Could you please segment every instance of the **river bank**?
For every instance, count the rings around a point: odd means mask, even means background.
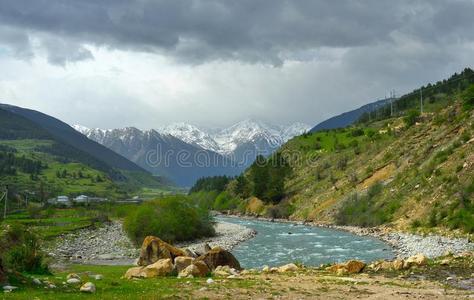
[[[339,230],[349,232],[359,236],[367,236],[379,239],[390,245],[393,249],[396,257],[404,259],[422,252],[429,258],[434,258],[442,256],[447,253],[458,254],[468,251],[474,251],[474,243],[470,242],[467,238],[451,238],[433,234],[424,236],[410,233],[397,232],[385,227],[379,227],[365,228],[353,226],[342,226],[327,224],[322,224],[311,222],[294,221],[285,219],[272,219],[268,218],[242,215],[221,215],[227,217],[254,220],[260,220],[264,221],[286,223]]]
[[[70,263],[96,265],[133,265],[139,254],[139,249],[130,240],[127,236],[122,227],[122,223],[118,221],[114,221],[97,228],[88,228],[60,237],[54,245],[50,245],[45,249],[49,256],[59,264]],[[177,243],[176,246],[193,250],[198,252],[202,250],[205,244],[209,244],[212,247],[219,246],[229,251],[238,244],[253,237],[257,233],[253,230],[236,224],[219,222],[215,224],[216,235],[214,237],[204,238],[194,241]]]

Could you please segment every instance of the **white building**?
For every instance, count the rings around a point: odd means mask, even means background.
[[[72,204],[68,196],[58,196],[56,199],[56,204],[59,205],[71,206]]]
[[[75,198],[74,197],[74,202],[79,203],[88,203],[89,201],[89,197],[86,195],[80,195]]]

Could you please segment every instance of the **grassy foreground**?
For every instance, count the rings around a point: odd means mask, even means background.
[[[337,276],[321,268],[300,268],[297,272],[283,273],[267,273],[256,271],[248,271],[234,279],[213,277],[214,283],[210,284],[206,282],[208,278],[186,278],[166,277],[151,279],[126,280],[121,278],[128,267],[122,266],[98,266],[72,265],[49,276],[33,277],[49,281],[57,287],[52,289],[30,284],[19,284],[20,288],[9,294],[3,294],[5,299],[196,299],[352,299],[356,298],[391,299],[468,299],[473,294],[474,284],[469,281],[474,265],[474,255],[469,257],[457,257],[449,256],[430,261],[427,266],[401,271],[382,270],[378,271],[368,270],[363,273],[343,276]],[[79,292],[79,287],[63,284],[67,275],[72,272],[79,274],[84,282],[90,281],[96,284],[97,292],[93,294],[84,294]],[[104,279],[98,280],[92,279],[95,274],[102,274]],[[32,281],[31,277],[25,281]],[[448,265],[443,261],[449,261]]]

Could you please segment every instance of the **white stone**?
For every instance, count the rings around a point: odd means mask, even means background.
[[[9,292],[10,292],[14,290],[18,288],[17,287],[9,285],[5,285],[7,286],[3,286],[3,290]]]
[[[68,285],[69,284],[77,284],[81,283],[81,280],[80,280],[76,278],[71,278],[66,281]]]
[[[208,278],[206,282],[208,284],[212,284],[216,282],[212,279],[212,278]]]
[[[83,292],[90,293],[94,293],[96,291],[96,287],[92,282],[89,282],[85,283],[82,287],[81,285],[80,291]]]

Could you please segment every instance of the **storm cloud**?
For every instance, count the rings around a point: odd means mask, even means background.
[[[237,1],[197,0],[101,0],[34,0],[0,0],[0,59],[9,73],[29,69],[9,60],[17,60],[29,63],[32,69],[59,67],[50,78],[29,76],[21,82],[0,81],[0,97],[20,99],[21,103],[52,112],[73,122],[64,109],[54,106],[55,101],[83,101],[85,106],[95,103],[95,109],[106,109],[112,103],[117,107],[127,107],[131,101],[147,110],[146,119],[131,116],[124,121],[145,127],[153,127],[157,121],[148,115],[154,112],[160,122],[174,121],[168,114],[174,109],[180,112],[179,119],[205,125],[220,125],[248,117],[267,119],[274,118],[282,122],[301,121],[315,123],[323,118],[379,98],[389,89],[396,88],[403,92],[429,81],[440,79],[473,64],[474,50],[474,1],[408,0],[327,1],[241,0]],[[79,108],[86,116],[76,121],[95,126],[116,126],[116,120],[100,118],[86,108]],[[63,87],[50,95],[39,87],[42,83],[66,79]],[[141,64],[138,60],[144,62],[141,74],[123,75],[131,72],[128,68]],[[107,82],[108,92],[92,90],[96,82]],[[26,94],[20,90],[26,81],[38,94]],[[209,112],[215,116],[211,124],[201,115]],[[299,105],[288,110],[296,96]],[[223,117],[231,108],[234,113],[228,118]],[[140,84],[135,76],[144,76]],[[42,103],[32,102],[42,96]],[[182,82],[188,83],[192,86],[181,87]],[[140,86],[144,91],[132,91]],[[44,65],[43,58],[50,66]],[[151,87],[144,82],[156,85]]]
[[[66,60],[86,59],[92,57],[82,48],[82,44],[89,44],[120,49],[162,53],[186,62],[201,63],[211,60],[234,60],[280,64],[287,58],[303,60],[312,59],[311,50],[321,47],[343,48],[383,44],[397,44],[396,35],[406,35],[424,42],[448,42],[473,39],[474,29],[474,2],[470,1],[324,1],[306,0],[298,1],[264,0],[221,1],[213,0],[152,0],[136,1],[114,0],[105,1],[87,0],[76,1],[56,0],[2,0],[0,12],[0,21],[3,26],[21,31],[22,36],[34,37],[36,34],[51,54],[57,47],[49,47],[51,37],[63,39],[58,52],[51,55],[53,64],[62,56]],[[6,41],[18,49],[25,49],[24,39]]]

